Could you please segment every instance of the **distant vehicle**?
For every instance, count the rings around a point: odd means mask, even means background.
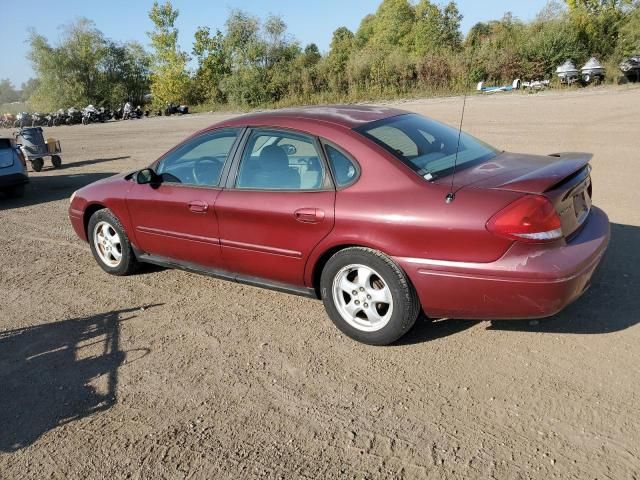
[[[640,54],[635,55],[624,59],[619,65],[620,69],[628,81],[632,81],[635,82],[640,81]]]
[[[26,161],[24,157],[12,138],[0,138],[0,192],[12,197],[19,197],[23,196],[25,190],[25,186],[29,181],[27,170]]]
[[[386,107],[329,106],[267,112],[233,118],[198,132],[143,169],[96,182],[73,193],[68,214],[75,232],[88,243],[99,266],[112,275],[132,274],[138,262],[154,263],[314,298],[322,298],[328,315],[340,330],[360,342],[379,345],[394,342],[410,329],[422,309],[427,316],[481,319],[535,318],[553,315],[583,294],[609,243],[609,222],[605,213],[591,205],[590,154],[572,153],[545,156],[506,153],[442,124],[416,114]]]

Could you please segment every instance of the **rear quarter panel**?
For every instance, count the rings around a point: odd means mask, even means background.
[[[486,222],[495,213],[522,195],[516,192],[463,188],[456,193],[456,199],[450,204],[445,203],[445,197],[449,190],[448,186],[427,182],[380,147],[353,131],[343,132],[326,132],[325,137],[341,146],[359,162],[361,167],[361,176],[355,184],[337,192],[335,208],[335,225],[332,233],[318,245],[308,260],[305,276],[306,285],[313,284],[316,264],[326,252],[338,246],[355,245],[373,248],[393,257],[409,257],[472,262],[491,262],[502,256],[513,242],[497,237],[486,230]]]

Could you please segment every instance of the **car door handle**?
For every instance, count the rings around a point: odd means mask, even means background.
[[[192,212],[197,213],[202,213],[206,212],[208,208],[208,204],[204,202],[200,201],[192,201],[190,202],[189,203],[189,208]]]
[[[318,223],[324,220],[325,214],[323,210],[315,208],[302,208],[294,211],[294,216],[296,220],[302,223]]]

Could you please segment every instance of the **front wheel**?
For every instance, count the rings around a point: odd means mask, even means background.
[[[43,158],[38,157],[31,161],[31,165],[33,170],[36,172],[40,172],[44,166],[44,162]]]
[[[91,250],[94,257],[99,265],[104,271],[113,275],[122,276],[133,273],[137,267],[137,262],[128,238],[122,226],[116,216],[108,209],[102,209],[93,214],[89,220],[88,229],[88,236]]]
[[[330,258],[323,270],[321,277],[321,292],[325,308],[333,323],[346,335],[360,342],[373,345],[387,345],[397,340],[410,330],[418,317],[420,306],[416,292],[402,269],[386,255],[368,248],[353,247],[339,251]]]

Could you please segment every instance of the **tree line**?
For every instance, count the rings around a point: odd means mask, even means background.
[[[36,108],[48,110],[75,105],[115,106],[126,100],[141,104],[149,91],[155,104],[178,103],[247,107],[360,100],[420,93],[464,91],[478,81],[510,83],[515,78],[530,79],[549,78],[560,63],[569,58],[582,65],[593,54],[607,65],[610,75],[616,75],[617,63],[624,57],[640,52],[640,0],[567,0],[562,3],[551,1],[532,21],[524,22],[507,13],[501,19],[478,23],[463,37],[460,27],[462,16],[455,2],[437,4],[428,0],[383,0],[375,12],[363,18],[355,33],[344,26],[334,30],[328,53],[322,53],[314,42],[304,46],[288,34],[286,24],[280,16],[261,18],[240,10],[231,11],[222,29],[213,31],[207,26],[198,27],[189,53],[180,49],[176,24],[179,13],[170,2],[154,3],[148,15],[154,28],[149,32],[150,52],[138,43],[119,43],[106,38],[90,20],[82,19],[66,27],[61,40],[53,47],[46,38],[34,31],[29,36],[30,56],[37,78],[29,82],[28,100]],[[10,92],[4,80],[0,85],[0,99]]]

